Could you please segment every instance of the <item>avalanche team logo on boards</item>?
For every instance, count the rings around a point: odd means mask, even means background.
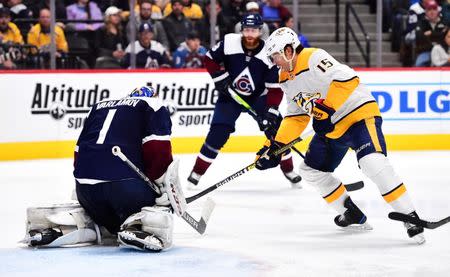
[[[235,79],[233,83],[234,83],[235,87],[240,94],[247,96],[251,95],[251,93],[255,90],[255,86],[249,70],[247,66]]]
[[[309,115],[312,115],[313,110],[314,106],[314,101],[321,98],[321,93],[319,92],[299,92],[293,99],[293,101],[295,101],[299,107],[303,108]]]

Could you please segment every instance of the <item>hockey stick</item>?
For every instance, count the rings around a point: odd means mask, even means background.
[[[205,232],[206,226],[210,216],[214,208],[215,204],[210,198],[208,198],[205,205],[202,210],[202,215],[199,221],[195,220],[190,214],[185,211],[181,216],[185,221],[199,233],[202,234]],[[138,167],[131,162],[121,150],[119,146],[113,146],[112,151],[113,155],[118,157],[130,167],[134,171],[138,174],[140,178],[147,182],[150,187],[159,195],[161,195],[160,190],[157,185],[152,182]]]
[[[198,193],[190,197],[186,198],[186,202],[188,203],[192,202],[201,197],[211,192],[232,180],[244,174],[252,169],[256,167],[256,161],[242,169],[229,176],[213,185]],[[299,142],[303,140],[303,138],[302,137],[298,137],[292,141],[274,152],[274,155],[277,156],[281,154],[289,149],[294,145]],[[307,132],[304,136],[304,137],[308,136],[311,132]]]
[[[450,222],[450,216],[438,221],[426,221],[419,218],[415,217],[405,214],[397,212],[390,212],[388,216],[390,219],[398,221],[410,223],[415,225],[418,226],[429,229],[434,229],[439,227],[445,224]]]
[[[246,108],[250,115],[259,123],[261,123],[262,120],[261,119],[253,108],[241,97],[238,94],[235,90],[234,88],[230,87],[229,90],[228,90],[232,98],[239,104],[245,108]],[[292,149],[297,153],[304,159],[306,157],[294,146],[292,146]]]
[[[235,89],[230,87],[228,91],[234,100],[239,104],[248,110],[250,115],[259,123],[261,120],[257,113],[256,112],[243,98],[239,96]],[[364,182],[362,181],[357,181],[357,182],[346,184],[345,185],[347,191],[353,191],[358,190],[364,187]],[[304,159],[305,159],[305,157],[294,145],[290,148],[292,149]]]

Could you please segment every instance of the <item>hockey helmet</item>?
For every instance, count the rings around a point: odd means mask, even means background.
[[[254,28],[261,29],[263,25],[263,20],[260,14],[248,14],[244,16],[243,17],[241,21],[241,30],[242,32],[243,28]]]
[[[274,31],[269,37],[266,41],[265,48],[266,55],[269,57],[276,53],[278,53],[284,56],[284,50],[287,45],[291,45],[294,50],[301,44],[296,33],[291,29],[287,27],[283,27]]]
[[[136,88],[128,95],[131,97],[156,97],[157,95],[157,93],[152,87],[148,86],[141,86],[143,87]]]

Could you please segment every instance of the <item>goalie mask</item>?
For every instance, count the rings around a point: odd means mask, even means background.
[[[132,97],[157,97],[158,95],[158,94],[152,87],[148,86],[141,86],[143,87],[136,88],[127,96]]]

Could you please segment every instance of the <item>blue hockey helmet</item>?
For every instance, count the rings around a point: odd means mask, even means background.
[[[244,28],[258,28],[258,29],[262,28],[263,24],[263,20],[261,16],[261,15],[253,13],[254,14],[248,14],[244,16],[243,17],[241,21],[241,30]]]
[[[128,95],[131,97],[156,97],[157,95],[157,93],[152,87],[148,86],[141,86],[143,87],[136,88]]]

